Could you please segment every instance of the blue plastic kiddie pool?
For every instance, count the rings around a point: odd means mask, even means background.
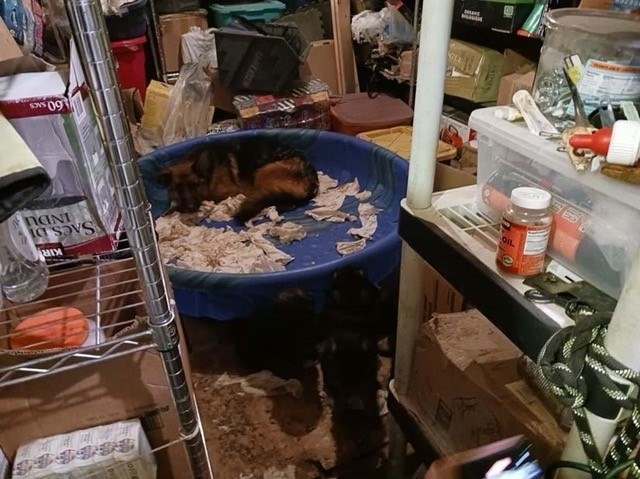
[[[273,244],[296,259],[287,265],[287,271],[261,274],[225,274],[188,270],[169,265],[168,270],[178,308],[181,314],[225,320],[246,317],[258,309],[269,306],[280,292],[289,288],[302,288],[313,294],[318,310],[322,307],[336,270],[349,266],[362,269],[370,281],[379,285],[399,268],[401,241],[397,232],[400,203],[406,192],[408,162],[387,150],[360,139],[335,133],[312,130],[275,129],[246,131],[202,137],[160,149],[140,159],[139,164],[154,219],[166,213],[170,207],[166,188],[159,179],[160,172],[169,166],[180,162],[193,147],[207,143],[212,147],[233,140],[256,136],[273,137],[304,152],[317,169],[342,183],[358,179],[361,189],[371,191],[373,196],[367,201],[382,210],[378,215],[378,229],[362,251],[343,257],[336,250],[336,242],[354,240],[346,231],[360,223],[334,223],[314,220],[304,214],[313,204],[284,214],[286,220],[305,225],[307,232],[307,238],[289,245]],[[358,199],[348,196],[341,210],[357,216]],[[242,225],[231,222],[231,226],[239,230]]]

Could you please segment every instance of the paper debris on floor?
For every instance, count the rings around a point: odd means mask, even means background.
[[[270,371],[265,370],[246,376],[232,376],[224,372],[212,385],[219,388],[239,384],[244,393],[260,396],[267,396],[272,397],[286,394],[290,394],[294,397],[299,397],[302,392],[302,384],[296,379],[291,379],[285,380],[275,375]]]

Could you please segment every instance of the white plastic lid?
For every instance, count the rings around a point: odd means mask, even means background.
[[[621,120],[614,124],[612,135],[608,152],[606,158],[608,163],[631,166],[635,164],[640,156],[640,122]]]
[[[544,190],[538,188],[528,187],[519,187],[512,190],[511,195],[511,201],[513,205],[526,209],[541,210],[548,208],[551,201],[551,194]]]

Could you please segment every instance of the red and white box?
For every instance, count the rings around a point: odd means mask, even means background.
[[[35,155],[52,179],[50,188],[20,212],[38,247],[47,258],[73,256],[113,250],[117,244],[120,220],[113,180],[77,52],[72,43],[69,72],[47,71],[27,57],[20,59],[21,63],[17,69],[15,61],[0,62],[0,112],[7,118]]]

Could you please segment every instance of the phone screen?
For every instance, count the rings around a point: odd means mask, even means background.
[[[468,463],[463,466],[463,473],[462,477],[465,479],[541,479],[545,476],[537,461],[532,455],[531,444],[527,441],[522,440],[516,446],[473,462]]]

